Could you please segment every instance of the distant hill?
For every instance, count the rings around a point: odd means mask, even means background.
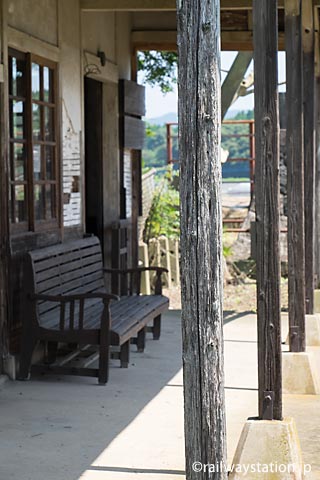
[[[156,125],[163,125],[167,123],[177,123],[178,119],[177,114],[176,112],[171,112],[155,118],[146,118],[146,121],[151,124]]]
[[[242,110],[238,110],[232,109],[234,110],[228,110],[225,117],[226,120],[232,119]]]

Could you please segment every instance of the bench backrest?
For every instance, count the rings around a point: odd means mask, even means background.
[[[29,272],[28,285],[27,289],[29,293],[43,294],[56,296],[59,295],[73,295],[81,293],[105,292],[105,288],[101,247],[98,238],[94,237],[89,237],[80,240],[76,240],[58,245],[37,250],[28,253]],[[50,323],[55,324],[59,321],[59,315],[60,306],[51,302],[38,302],[37,315],[39,323],[46,324]],[[92,300],[85,303],[85,309],[92,311],[97,310],[101,311],[103,307],[102,300]]]

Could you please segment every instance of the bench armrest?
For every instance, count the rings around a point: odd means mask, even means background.
[[[60,304],[59,308],[60,314],[59,327],[60,331],[69,330],[74,330],[75,326],[76,325],[78,330],[82,330],[84,325],[85,315],[85,308],[84,310],[85,301],[91,299],[102,299],[104,306],[100,321],[100,328],[104,338],[107,338],[111,323],[110,308],[110,300],[121,300],[118,296],[101,292],[97,292],[95,293],[88,293],[69,295],[56,295],[34,294],[30,294],[29,298],[36,303],[41,301],[48,302],[55,302]],[[75,309],[75,301],[80,303],[79,309]],[[69,304],[69,309],[66,316],[66,304]],[[78,317],[78,323],[75,324],[75,317]]]
[[[56,303],[63,302],[69,302],[90,299],[99,298],[103,300],[107,300],[109,304],[110,300],[120,300],[119,296],[112,294],[108,294],[101,292],[95,293],[88,293],[69,295],[59,295],[53,296],[55,295],[35,294],[29,294],[29,298],[34,301],[41,301],[58,302]]]
[[[142,272],[149,271],[155,271],[156,273],[155,294],[157,295],[161,295],[162,293],[162,279],[161,277],[163,273],[168,273],[168,269],[167,269],[163,267],[152,266],[148,267],[141,267],[126,269],[119,269],[105,268],[103,269],[105,273],[123,275],[131,274],[131,279],[133,278],[134,274],[138,274],[140,276]]]
[[[168,269],[167,269],[163,267],[152,266],[150,267],[140,267],[128,269],[120,269],[104,268],[105,273],[114,273],[123,274],[140,272],[149,271],[154,271],[162,274],[163,273],[168,273]]]

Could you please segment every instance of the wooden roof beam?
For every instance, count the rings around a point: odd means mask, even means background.
[[[131,11],[133,12],[138,11],[176,11],[176,0],[80,0],[80,6],[83,11],[124,11],[122,12]]]
[[[176,11],[176,0],[80,0],[81,9],[84,11],[140,11]],[[221,10],[252,10],[252,0],[221,0]],[[284,0],[279,0],[278,2],[279,8],[284,8]],[[320,7],[320,0],[314,0],[314,7]]]
[[[133,31],[131,35],[131,39],[133,46],[136,50],[154,50],[173,51],[177,50],[177,32],[172,30],[170,31]],[[222,50],[229,51],[253,51],[253,31],[222,31],[221,36]],[[279,32],[279,50],[285,50],[285,40],[283,32]]]

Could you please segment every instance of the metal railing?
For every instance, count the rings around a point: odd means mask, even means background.
[[[255,127],[254,120],[225,120],[222,125],[247,125],[248,129],[247,133],[222,133],[222,147],[223,145],[223,139],[230,138],[248,138],[248,147],[249,157],[228,157],[227,162],[249,162],[250,180],[250,188],[251,200],[252,200],[254,189],[255,161]],[[179,163],[179,159],[173,157],[173,141],[178,138],[178,134],[172,130],[179,125],[176,123],[167,123],[166,126],[167,150],[167,164],[175,164]]]

